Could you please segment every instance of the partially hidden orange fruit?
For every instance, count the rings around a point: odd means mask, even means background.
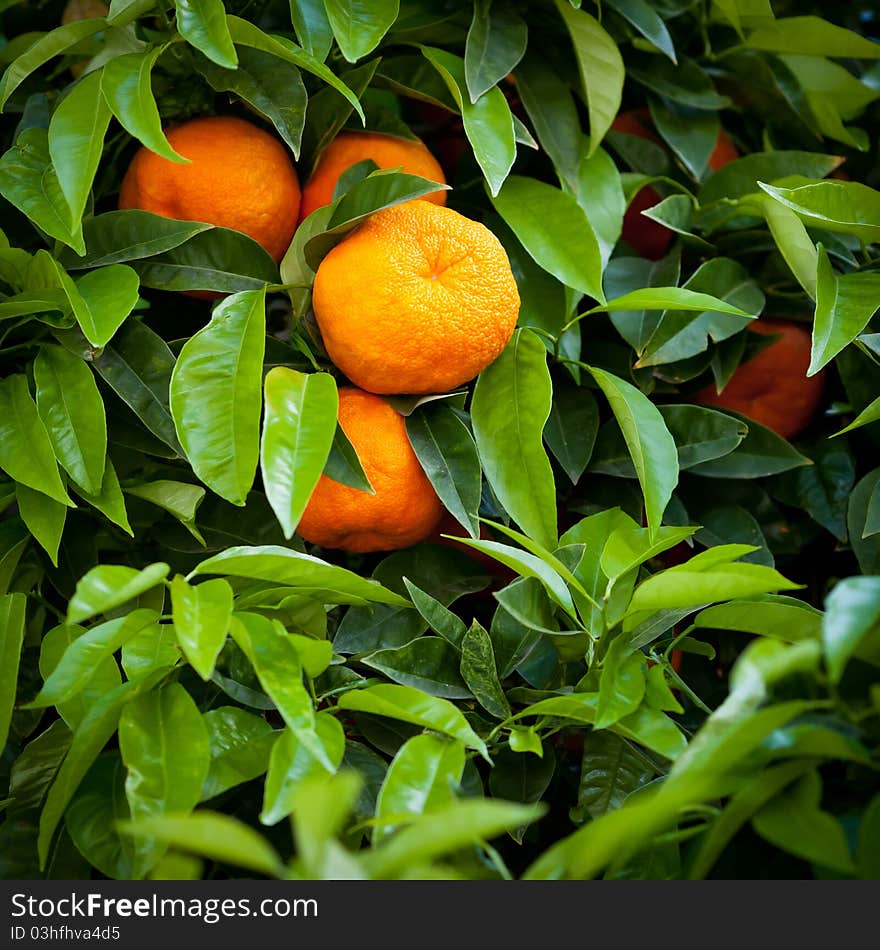
[[[297,225],[301,195],[297,174],[285,146],[269,133],[242,118],[216,116],[190,120],[166,131],[167,139],[177,152],[190,160],[190,164],[172,162],[144,147],[137,152],[123,179],[119,199],[119,209],[140,209],[169,218],[203,222],[243,232],[262,245],[277,263],[285,255]]]
[[[496,236],[486,227],[450,209],[420,199],[388,208],[371,216],[321,261],[313,287],[313,308],[329,356],[354,384],[373,393],[442,393],[472,379],[501,353],[515,330],[520,300],[507,255]]]
[[[435,531],[444,510],[408,439],[404,418],[382,398],[352,387],[339,389],[338,422],[355,449],[376,494],[367,493],[334,481],[322,474],[296,530],[305,539],[326,548],[338,548],[353,552],[388,551],[407,547],[425,540]]]
[[[62,26],[70,23],[85,19],[104,17],[109,13],[109,6],[102,0],[68,0],[63,10],[61,20]]]
[[[335,188],[340,176],[351,166],[368,159],[373,160],[380,169],[390,169],[401,167],[404,172],[444,184],[446,180],[441,166],[424,144],[418,140],[410,140],[380,133],[358,132],[341,132],[322,152],[313,173],[304,187],[300,215],[302,220],[315,210],[332,202]],[[425,196],[426,200],[445,206],[446,195],[443,189]]]
[[[775,341],[738,367],[720,394],[712,383],[695,394],[694,401],[706,405],[733,410],[769,428],[785,439],[793,438],[805,429],[815,414],[822,397],[825,381],[824,370],[809,378],[806,373],[810,363],[811,334],[804,326],[788,321],[761,318],[749,325],[749,331],[780,337]]]

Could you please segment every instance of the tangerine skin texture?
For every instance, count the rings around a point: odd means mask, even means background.
[[[123,179],[119,199],[119,209],[142,209],[168,218],[199,221],[243,232],[261,244],[277,263],[283,258],[297,227],[301,196],[298,177],[287,151],[281,142],[252,123],[236,117],[201,117],[165,131],[172,148],[192,162],[188,165],[170,161],[143,147],[137,152]]]
[[[496,236],[483,225],[444,207],[421,200],[387,208],[373,215],[326,256],[319,266],[313,288],[313,307],[329,357],[356,386],[374,393],[443,393],[465,383],[496,359],[508,342],[516,326],[520,300],[507,255]]]
[[[699,391],[694,398],[697,403],[735,411],[769,428],[785,439],[792,439],[805,429],[815,414],[821,400],[825,383],[824,369],[812,377],[805,376],[810,363],[811,335],[803,325],[781,320],[762,319],[749,325],[750,332],[772,335],[781,334],[780,338],[738,368],[720,395],[712,384]]]
[[[646,186],[637,193],[626,210],[623,223],[622,237],[640,256],[652,260],[659,260],[665,255],[673,237],[673,232],[659,223],[644,217],[642,212],[658,204],[663,198],[652,186]],[[650,112],[646,108],[619,113],[610,127],[616,131],[659,143],[658,138],[652,128]],[[714,173],[739,157],[738,149],[722,128],[708,162],[710,168]]]
[[[382,398],[352,387],[339,389],[338,422],[356,450],[365,472],[375,490],[373,495],[336,482],[322,474],[296,530],[304,539],[326,548],[337,548],[359,553],[394,550],[411,546],[428,538],[436,529],[444,509],[409,442],[403,417]]]
[[[332,203],[334,190],[340,176],[351,166],[370,158],[380,169],[394,169],[402,166],[403,172],[446,184],[444,173],[439,163],[421,141],[412,141],[385,134],[361,132],[341,132],[322,152],[314,171],[303,190],[300,220],[304,219],[315,210]],[[446,202],[446,192],[442,190],[424,196],[427,200],[443,206]]]

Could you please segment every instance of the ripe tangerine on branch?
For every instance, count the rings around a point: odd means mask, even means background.
[[[313,310],[330,358],[356,386],[374,393],[441,393],[467,382],[496,359],[513,335],[519,311],[519,295],[506,252],[495,235],[483,225],[445,207],[419,199],[376,212],[325,256],[318,269],[313,288]]]
[[[342,132],[324,149],[313,172],[303,190],[300,220],[304,219],[315,210],[332,202],[335,188],[340,177],[349,167],[370,158],[381,170],[402,167],[404,172],[444,184],[446,180],[441,166],[421,140],[410,140],[386,134],[363,132]],[[446,194],[443,189],[427,195],[423,199],[441,205],[446,205]]]
[[[297,225],[301,194],[296,170],[284,145],[270,134],[252,123],[236,117],[215,116],[193,119],[166,130],[166,137],[174,150],[190,160],[189,164],[173,162],[143,147],[136,154],[124,176],[119,197],[119,209],[141,209],[168,218],[203,222],[243,232],[262,245],[277,264],[287,251]]]
[[[362,553],[405,548],[425,540],[434,532],[444,510],[408,439],[404,418],[382,398],[353,387],[344,387],[339,390],[338,422],[355,449],[375,494],[360,491],[321,475],[296,531],[305,539],[320,546]]]
[[[810,377],[806,375],[810,363],[811,335],[805,327],[787,320],[761,319],[751,323],[748,328],[751,332],[780,336],[777,340],[738,367],[720,394],[712,384],[698,391],[693,398],[696,403],[732,410],[769,428],[785,439],[792,439],[805,429],[815,414],[822,397],[825,381],[824,370]]]

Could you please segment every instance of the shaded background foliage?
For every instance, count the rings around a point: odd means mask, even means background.
[[[188,3],[113,3],[119,24],[73,42],[55,35],[61,3],[1,3],[0,227],[2,490],[2,687],[10,728],[2,766],[10,785],[0,837],[3,876],[201,877],[251,872],[282,877],[877,876],[880,830],[877,767],[880,635],[878,418],[876,242],[880,236],[877,155],[880,30],[872,4],[702,3],[370,3],[356,32],[346,28],[350,3],[211,3],[187,22]],[[278,474],[253,451],[272,418],[270,380],[323,420],[336,395],[303,288],[326,251],[369,212],[425,192],[424,183],[398,173],[380,196],[369,168],[348,180],[332,211],[309,218],[280,268],[239,233],[114,210],[120,179],[141,140],[162,148],[159,128],[202,113],[245,114],[273,129],[294,150],[301,179],[341,127],[361,128],[360,107],[368,129],[422,137],[448,168],[451,206],[490,225],[507,247],[523,300],[515,341],[467,394],[422,405],[404,400],[410,438],[443,500],[486,560],[441,543],[383,557],[306,549],[269,495]],[[760,313],[814,324],[813,362],[828,374],[822,410],[792,445],[760,425],[692,404],[702,385],[727,378],[755,344],[745,325]],[[193,417],[224,422],[209,394],[187,385],[191,347],[217,345],[218,308],[246,360],[232,394],[247,445],[228,440],[225,453],[251,459],[244,472],[212,474],[227,455],[192,432]],[[646,261],[619,239],[625,203],[646,183],[666,199],[650,213],[676,232],[662,261]],[[333,477],[356,485],[363,475],[345,442],[317,423],[308,431]],[[650,107],[658,143],[608,130],[617,110]],[[711,175],[706,163],[721,124],[745,158]],[[514,426],[506,410],[513,389],[531,394]],[[218,305],[180,295],[184,288],[232,294]],[[74,394],[79,413],[53,420],[52,407]],[[34,47],[55,36],[54,55],[27,63]],[[528,458],[535,476],[525,487],[512,458]],[[813,14],[859,35],[794,19]],[[297,508],[321,467],[303,472]],[[135,75],[139,96],[118,94]],[[73,85],[71,65],[92,61]]]

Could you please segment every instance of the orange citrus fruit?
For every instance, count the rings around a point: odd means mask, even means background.
[[[624,216],[622,237],[639,255],[651,260],[658,260],[666,254],[674,232],[645,216],[641,213],[661,202],[662,196],[650,185],[639,190],[630,203]],[[623,112],[617,115],[611,126],[613,130],[657,143],[660,141],[654,133],[649,109],[638,109]],[[736,147],[726,132],[722,128],[708,162],[709,168],[714,172],[740,157]]]
[[[516,328],[520,299],[507,255],[496,236],[486,227],[450,209],[420,199],[388,208],[371,216],[321,261],[313,287],[313,308],[329,356],[354,384],[373,393],[444,393],[473,378],[502,352]]]
[[[338,548],[353,552],[387,551],[408,547],[429,538],[443,514],[443,508],[408,439],[404,418],[382,398],[352,387],[339,389],[338,421],[355,449],[375,494],[360,491],[321,475],[296,530],[305,539],[326,548]]]
[[[254,124],[240,118],[219,116],[192,119],[166,131],[167,140],[179,154],[191,160],[189,164],[172,162],[144,147],[137,152],[123,179],[119,200],[119,209],[140,209],[169,218],[198,221],[243,232],[262,245],[275,261],[279,262],[287,250],[297,225],[301,194],[297,175],[288,153],[280,141]]]
[[[445,184],[446,180],[442,168],[426,146],[420,140],[409,140],[385,134],[364,132],[342,132],[323,150],[313,173],[304,187],[300,215],[302,220],[315,210],[332,202],[335,187],[340,176],[351,166],[367,159],[373,160],[380,169],[391,169],[400,167],[407,173]],[[425,196],[425,200],[444,205],[446,201],[445,191],[441,190]]]
[[[102,0],[69,0],[63,10],[61,20],[62,26],[70,23],[85,19],[104,17],[109,13],[109,6]]]
[[[809,330],[800,324],[772,319],[762,319],[749,324],[749,331],[780,336],[775,341],[738,367],[720,394],[712,383],[696,393],[694,399],[697,403],[733,410],[769,428],[785,439],[793,438],[806,428],[817,410],[824,388],[824,370],[810,377],[806,376],[811,354],[811,336]]]

